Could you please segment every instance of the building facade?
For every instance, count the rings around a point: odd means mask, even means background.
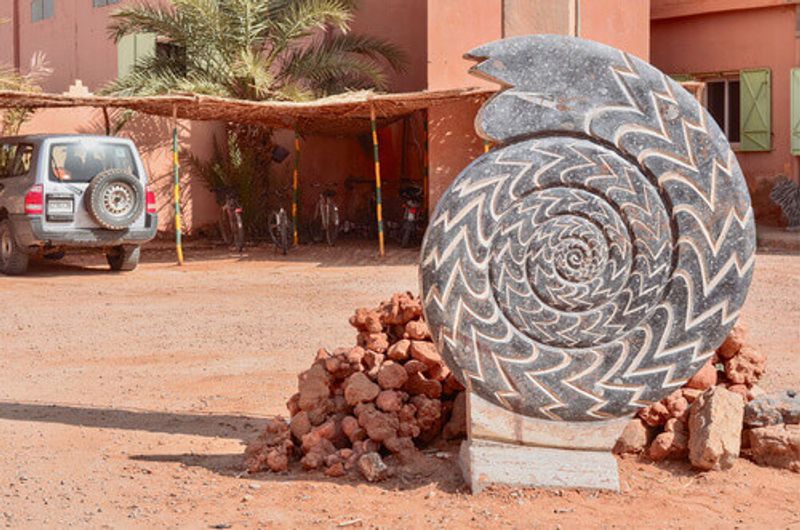
[[[706,85],[704,101],[711,114],[728,136],[747,179],[758,223],[779,225],[784,223],[780,210],[768,197],[777,178],[782,175],[798,181],[800,177],[800,68],[800,7],[797,0],[651,0],[651,62],[663,71],[680,79],[704,81]]]
[[[480,44],[503,37],[539,33],[575,35],[609,44],[650,61],[669,74],[682,79],[698,79],[708,83],[704,101],[733,144],[748,179],[759,222],[779,223],[780,213],[767,197],[777,175],[784,174],[796,179],[799,171],[796,154],[800,152],[800,110],[790,106],[800,95],[792,93],[792,78],[800,90],[800,74],[792,74],[800,63],[796,0],[363,0],[353,26],[354,31],[381,36],[401,46],[409,54],[409,69],[391,77],[391,92],[493,86],[468,74],[471,64],[462,54]],[[12,21],[0,26],[0,64],[16,65],[24,71],[36,52],[43,52],[54,71],[44,82],[44,90],[57,93],[66,91],[79,78],[93,93],[129,68],[140,57],[156,52],[160,43],[148,36],[130,37],[115,45],[108,37],[107,29],[112,11],[135,0],[5,0],[0,3],[0,18]],[[388,218],[400,211],[397,193],[401,180],[421,178],[404,142],[423,133],[422,121],[427,123],[430,169],[430,208],[461,169],[483,152],[484,142],[474,133],[473,122],[479,102],[463,102],[431,108],[421,119],[394,125],[382,133],[381,156],[385,163]],[[326,183],[362,182],[366,194],[371,176],[371,157],[355,137],[307,137],[304,141],[301,175],[308,180]],[[25,127],[28,132],[52,130],[94,132],[103,122],[94,111],[42,111]],[[193,227],[212,221],[216,215],[214,201],[187,175],[187,200],[195,213]],[[212,135],[222,133],[219,125],[183,122],[184,149],[209,150]],[[166,125],[156,118],[141,119],[141,131],[126,132],[148,139],[146,130],[159,130]],[[153,156],[153,171],[169,176],[168,157]],[[272,168],[278,181],[290,180],[289,163]],[[314,193],[304,194],[304,209],[313,208]],[[292,134],[286,132],[277,137],[291,148]],[[356,197],[342,197],[343,202],[352,202]],[[151,151],[161,153],[165,148],[153,147]]]

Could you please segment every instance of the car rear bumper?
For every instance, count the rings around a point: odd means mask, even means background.
[[[108,247],[126,244],[131,245],[140,245],[151,241],[156,235],[158,223],[157,214],[145,214],[145,228],[118,230],[96,229],[71,229],[62,231],[43,228],[42,219],[23,215],[11,215],[11,219],[18,244],[23,247],[60,246],[69,247]]]

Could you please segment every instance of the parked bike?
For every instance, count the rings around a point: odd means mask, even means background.
[[[422,200],[423,190],[418,186],[412,185],[400,189],[399,195],[403,200],[403,211],[400,232],[401,247],[408,248],[415,239],[420,227],[422,216]]]
[[[217,197],[217,201],[221,206],[221,212],[219,222],[219,228],[221,236],[226,245],[234,245],[238,252],[242,252],[244,247],[245,237],[244,225],[242,216],[243,210],[237,192],[232,188],[218,188],[214,190]]]
[[[285,208],[281,206],[276,210],[272,210],[269,215],[268,222],[269,235],[275,245],[277,250],[286,255],[291,244],[292,224]],[[276,191],[276,195],[280,198],[284,195],[285,190]]]
[[[338,236],[340,227],[340,222],[339,209],[333,199],[337,192],[329,187],[320,192],[314,211],[314,215],[310,227],[311,237],[314,242],[320,242],[324,239],[329,246],[334,246]],[[322,187],[322,184],[314,183],[313,187]]]

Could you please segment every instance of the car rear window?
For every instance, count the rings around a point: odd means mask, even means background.
[[[109,169],[124,169],[138,178],[138,173],[132,152],[129,146],[95,141],[82,141],[69,143],[53,144],[50,151],[50,179],[54,181],[83,182],[89,182],[98,174]]]
[[[0,147],[0,178],[12,177],[26,175],[30,170],[33,151],[33,146],[29,144],[2,144]]]

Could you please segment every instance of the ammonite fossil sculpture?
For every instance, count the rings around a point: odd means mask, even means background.
[[[743,175],[728,142],[709,114],[679,84],[648,64],[616,49],[575,38],[545,35],[507,39],[476,48],[467,56],[479,62],[472,71],[506,87],[483,106],[477,118],[478,132],[499,146],[468,165],[443,195],[431,219],[423,247],[420,269],[426,316],[439,349],[454,373],[474,392],[496,404],[526,416],[552,420],[587,421],[623,417],[679,388],[704,364],[732,328],[747,294],[754,264],[755,236],[753,215]]]

